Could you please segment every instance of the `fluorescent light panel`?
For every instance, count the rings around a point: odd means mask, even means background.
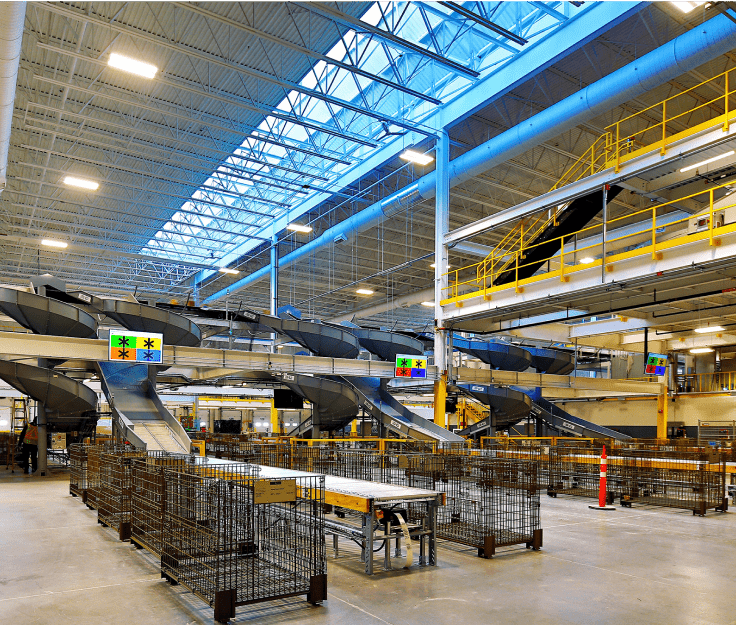
[[[680,172],[683,173],[700,167],[717,161],[726,158],[735,154],[734,149],[728,152],[705,160],[690,166],[680,169]]]
[[[158,70],[156,66],[122,55],[116,53],[112,53],[109,58],[108,65],[121,70],[150,79],[154,77]]]
[[[434,308],[435,306],[435,302],[431,301],[425,301],[421,302],[421,304],[422,306]]]
[[[373,290],[365,288],[360,288],[356,290],[357,295],[358,294],[365,295],[371,295],[375,292]]]
[[[590,264],[594,262],[595,260],[594,258],[590,257],[584,257],[579,260],[580,265],[581,264]]]
[[[99,183],[91,180],[79,178],[72,176],[66,176],[63,181],[65,185],[72,186],[82,188],[90,190],[97,190],[99,187]]]
[[[286,229],[291,231],[303,233],[308,233],[312,231],[312,227],[298,224],[288,224]]]
[[[709,353],[715,351],[711,348],[707,347],[702,347],[704,348],[695,348],[690,350],[691,355],[692,354],[698,354]]]
[[[65,242],[56,240],[46,239],[41,240],[41,244],[49,247],[62,248],[68,248],[68,244]]]
[[[219,268],[219,272],[226,274],[235,275],[237,275],[241,272],[238,270],[222,267],[223,268]]]
[[[714,326],[710,327],[706,327],[696,328],[694,331],[697,333],[703,333],[720,332],[724,331],[724,328],[720,326]]]
[[[400,154],[400,158],[404,160],[416,163],[422,165],[427,165],[432,162],[433,162],[434,158],[426,154],[421,153],[414,150],[407,149],[402,153]]]
[[[436,268],[436,263],[433,263],[429,265],[432,268]],[[449,263],[447,266],[448,269],[452,267]]]

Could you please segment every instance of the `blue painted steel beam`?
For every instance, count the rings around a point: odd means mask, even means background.
[[[700,26],[696,27],[655,50],[546,109],[522,123],[457,158],[450,163],[450,185],[455,186],[583,122],[638,96],[731,50],[736,39],[736,23],[724,15],[718,15]],[[427,200],[435,195],[436,176],[433,172],[424,176],[408,187],[399,191],[330,229],[280,260],[283,267],[332,242],[337,234],[366,228],[378,223],[386,207],[416,194]],[[210,303],[263,277],[256,272],[204,300]]]
[[[461,121],[513,89],[523,82],[586,44],[610,28],[637,12],[643,3],[639,2],[600,2],[588,6],[555,30],[553,36],[549,36],[528,46],[511,60],[481,79],[462,95],[432,111],[418,121],[428,128],[444,128]],[[332,186],[336,189],[345,188],[398,154],[404,147],[413,145],[424,139],[424,135],[411,132],[404,137],[396,139],[367,159],[355,165],[344,173]],[[330,193],[319,193],[275,220],[273,224],[273,231],[278,232],[299,217],[331,197]],[[361,229],[373,219],[377,219],[382,207],[375,205],[362,211],[349,221]],[[223,264],[229,264],[256,248],[254,244],[245,243],[238,246],[221,260]],[[217,270],[201,271],[193,280],[196,286],[215,275]],[[241,287],[235,284],[206,300],[214,301]],[[343,230],[352,230],[354,226],[347,224],[330,230],[332,237]],[[269,274],[267,269],[262,276],[259,271],[252,275],[260,279]],[[321,238],[322,244],[329,244],[333,238]],[[408,188],[393,195],[403,197]],[[373,214],[362,215],[368,209],[373,209]],[[250,275],[242,280],[250,280]]]

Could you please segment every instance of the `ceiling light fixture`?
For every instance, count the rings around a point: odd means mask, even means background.
[[[311,232],[313,228],[309,226],[306,226],[298,224],[288,224],[286,229],[291,231],[303,233],[307,233]]]
[[[671,2],[674,6],[681,10],[684,13],[689,13],[699,6],[706,4],[706,2],[688,1],[678,1],[680,0]]]
[[[79,178],[71,176],[66,176],[63,181],[65,185],[72,186],[82,188],[90,190],[97,190],[99,187],[99,183],[95,181]]]
[[[436,268],[436,263],[433,263],[429,265],[432,268]],[[449,263],[447,266],[448,269],[452,267]]]
[[[596,260],[592,257],[589,257],[588,256],[581,258],[579,261],[580,264],[590,264],[594,262]]]
[[[108,59],[108,66],[150,79],[154,77],[158,70],[156,66],[122,55],[113,52]]]
[[[220,268],[219,267],[219,272],[226,274],[234,275],[238,275],[241,271],[237,270],[224,267]]]
[[[399,154],[401,159],[421,165],[427,165],[435,160],[429,155],[418,152],[414,150],[407,149],[403,153]]]
[[[435,306],[435,302],[431,301],[425,301],[421,302],[421,304],[422,306],[434,308]]]
[[[357,295],[358,294],[365,295],[371,295],[375,292],[373,290],[365,288],[360,288],[356,290]]]
[[[62,241],[47,239],[43,239],[41,242],[42,245],[50,247],[61,248],[68,248],[68,243]]]
[[[692,354],[700,354],[709,353],[714,351],[712,348],[708,347],[704,347],[702,348],[695,348],[690,350],[691,355]]]
[[[732,150],[728,152],[705,160],[681,169],[680,168],[680,172],[683,173],[700,167],[728,157],[734,155],[736,151]]]
[[[710,327],[706,327],[696,328],[693,332],[700,333],[721,332],[725,330],[722,326],[714,326]]]

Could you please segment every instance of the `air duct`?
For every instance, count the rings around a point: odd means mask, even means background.
[[[26,6],[26,2],[0,2],[0,194],[5,189],[7,180],[6,176],[14,102],[20,57]]]
[[[730,51],[736,38],[736,23],[724,15],[720,14],[662,46],[546,109],[450,162],[450,187],[455,186],[548,140],[603,112],[609,110]],[[435,194],[436,180],[434,171],[329,229],[308,243],[281,258],[279,265],[283,268],[332,243],[340,233],[358,232],[377,225],[383,217],[393,212],[395,205],[409,197],[420,199],[431,199]],[[269,275],[267,266],[208,297],[203,303],[210,304]]]

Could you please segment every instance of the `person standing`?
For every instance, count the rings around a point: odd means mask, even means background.
[[[38,429],[35,423],[25,425],[19,438],[22,446],[22,465],[24,474],[30,467],[34,473],[38,465]]]

